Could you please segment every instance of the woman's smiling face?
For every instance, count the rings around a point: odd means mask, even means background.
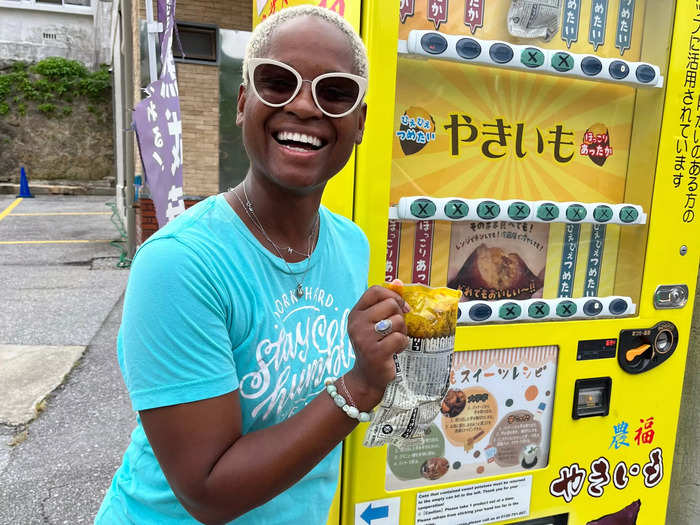
[[[253,174],[260,175],[284,188],[304,194],[321,187],[346,164],[354,146],[361,142],[367,108],[364,103],[344,117],[332,118],[323,114],[313,101],[310,82],[304,82],[300,91],[292,101],[281,107],[270,107],[261,102],[250,89],[241,88],[238,103],[237,124],[242,127],[244,145],[249,157]],[[336,26],[316,17],[304,16],[289,20],[276,29],[265,57],[285,63],[296,69],[304,80],[312,80],[319,75],[331,72],[353,73],[353,53],[347,38]],[[300,148],[289,144],[290,133],[305,135],[307,141],[320,146],[306,145]]]

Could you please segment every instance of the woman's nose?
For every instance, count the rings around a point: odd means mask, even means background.
[[[284,106],[284,110],[295,114],[300,118],[320,118],[323,114],[317,106],[314,100],[311,85],[311,81],[304,80],[300,89],[296,96],[288,103]]]

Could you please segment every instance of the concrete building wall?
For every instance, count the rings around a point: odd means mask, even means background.
[[[183,178],[184,194],[192,196],[207,196],[219,192],[219,65],[187,63],[177,61],[177,69],[183,127]],[[250,30],[252,23],[252,0],[177,0],[175,16],[178,22],[198,23],[216,25],[219,29]],[[144,1],[134,3],[136,18],[133,22],[134,32],[134,63],[139,65],[140,55],[138,32],[140,21],[146,19],[146,10]],[[141,100],[136,77],[135,82],[135,100]],[[136,159],[135,173],[142,173],[140,161]],[[156,17],[156,5],[153,1],[153,12]]]
[[[58,56],[79,61],[92,69],[98,68],[99,64],[109,62],[110,57],[111,1],[94,0],[92,8],[74,9],[64,9],[59,6],[41,9],[33,9],[31,4],[26,4],[25,8],[5,7],[9,2],[0,0],[0,61],[9,61],[20,60],[28,62],[35,62],[51,56]]]
[[[94,52],[94,60],[96,65],[103,64],[112,64],[112,36],[111,32],[112,26],[113,4],[113,0],[97,0],[95,7],[94,20],[93,24],[94,30],[94,42],[93,46]]]

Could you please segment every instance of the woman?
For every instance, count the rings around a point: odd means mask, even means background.
[[[365,123],[366,53],[361,41],[345,21],[328,10],[308,7],[285,9],[256,28],[247,49],[236,117],[251,164],[244,182],[227,193],[206,199],[158,232],[142,246],[132,266],[118,342],[119,361],[139,422],[95,522],[99,523],[227,523],[262,524],[285,523],[325,525],[338,480],[339,444],[380,400],[387,383],[394,378],[393,356],[407,345],[403,315],[408,309],[398,294],[381,287],[366,288],[369,243],[357,226],[319,206],[325,184],[347,161],[355,144],[361,143]]]

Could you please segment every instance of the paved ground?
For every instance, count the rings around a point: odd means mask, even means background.
[[[108,242],[120,237],[110,220],[111,210],[105,204],[110,197],[37,195],[35,199],[24,199],[8,213],[3,213],[17,201],[11,195],[0,195],[0,368],[0,383],[13,381],[14,385],[2,385],[20,396],[23,392],[31,409],[26,416],[13,412],[23,422],[0,420],[0,525],[18,524],[91,523],[103,495],[126,446],[134,420],[116,362],[114,344],[121,316],[121,300],[129,271],[116,268],[120,251]],[[61,384],[39,404],[35,388],[52,389],[57,384]],[[9,374],[10,362],[17,368],[21,361],[22,373]],[[64,357],[61,366],[56,360],[59,353]]]

